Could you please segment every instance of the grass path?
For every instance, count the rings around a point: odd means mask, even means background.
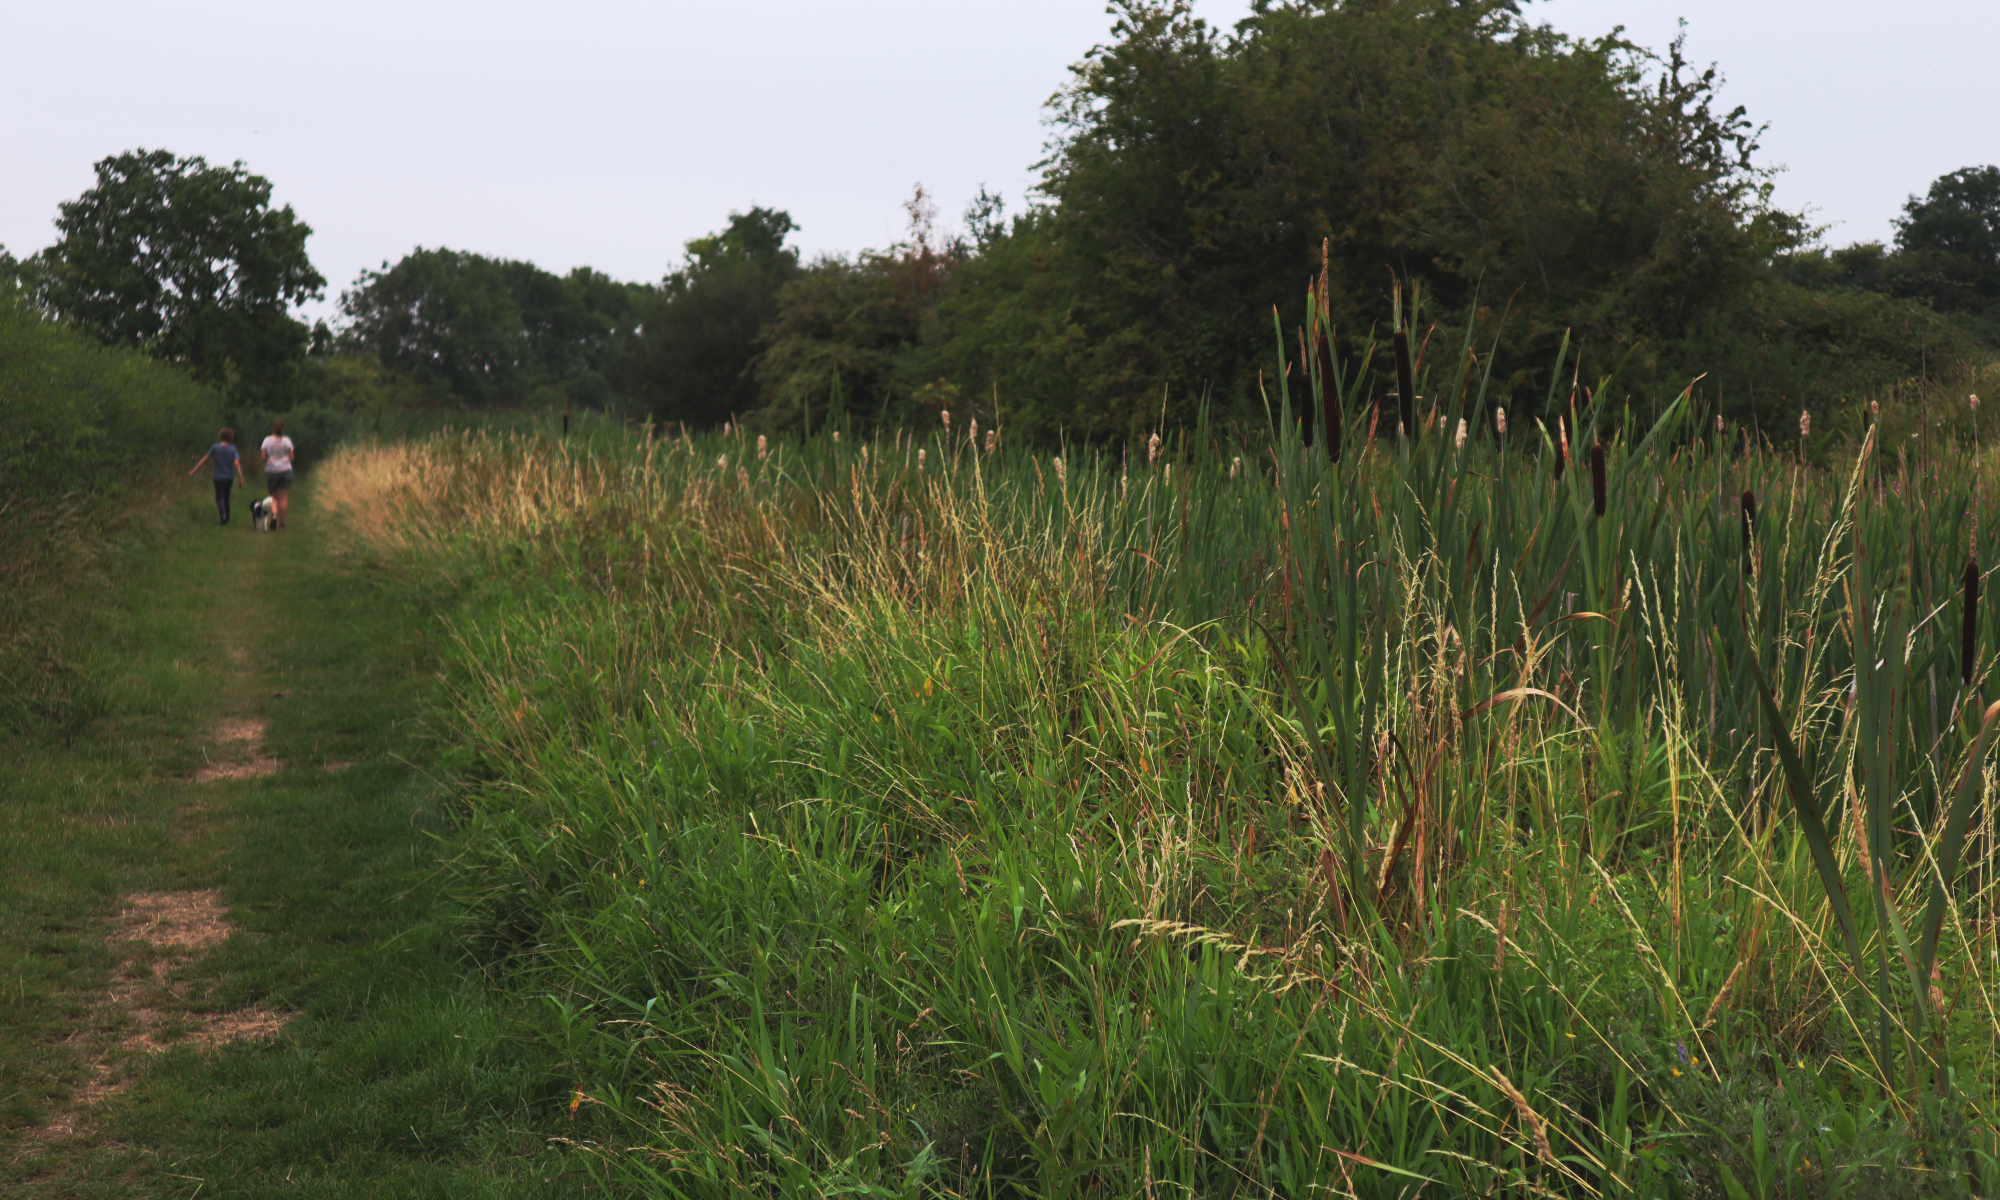
[[[223,529],[192,489],[137,524],[98,594],[77,600],[103,608],[87,658],[103,687],[102,712],[71,740],[8,744],[0,774],[0,1124],[0,1195],[67,1197],[240,1196],[513,1196],[563,1193],[565,1159],[546,1147],[571,1093],[535,1029],[534,1004],[486,984],[449,938],[430,876],[445,825],[420,767],[425,635],[434,615],[407,583],[338,562],[304,492],[290,532],[258,537],[240,523]]]

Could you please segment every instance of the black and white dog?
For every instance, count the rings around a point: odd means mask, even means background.
[[[258,532],[268,532],[276,529],[276,505],[272,498],[266,497],[254,502],[251,506],[253,521],[253,529]]]

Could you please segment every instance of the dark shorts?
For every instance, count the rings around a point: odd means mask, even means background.
[[[266,472],[265,479],[267,490],[271,492],[277,492],[290,491],[292,484],[292,470]]]

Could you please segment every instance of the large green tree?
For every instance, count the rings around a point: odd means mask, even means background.
[[[752,369],[761,349],[760,336],[779,311],[779,292],[802,271],[796,250],[785,244],[797,227],[785,211],[757,207],[732,215],[723,231],[687,242],[685,263],[667,275],[640,306],[637,333],[628,340],[613,375],[614,384],[659,419],[701,426],[717,424],[758,407],[759,393]]]
[[[1715,101],[1716,74],[1689,68],[1676,48],[1660,59],[1620,39],[1574,40],[1523,18],[1509,0],[1260,0],[1230,33],[1217,32],[1180,0],[1121,0],[1111,40],[1088,55],[1050,107],[1057,138],[1044,167],[1040,204],[1000,236],[981,238],[950,263],[946,286],[889,374],[908,397],[923,389],[993,397],[1017,430],[1121,437],[1161,420],[1189,420],[1202,397],[1245,416],[1257,412],[1258,374],[1271,368],[1271,310],[1298,322],[1307,280],[1327,270],[1336,325],[1350,339],[1388,321],[1392,280],[1422,283],[1432,315],[1499,331],[1498,388],[1538,398],[1565,330],[1585,344],[1586,375],[1620,367],[1635,379],[1665,382],[1679,373],[1714,312],[1747,303],[1773,252],[1799,240],[1800,222],[1769,207],[1751,124]],[[787,296],[813,311],[827,310],[827,289],[801,287]],[[786,312],[777,329],[806,331],[812,314]],[[843,336],[838,323],[821,322],[830,344]]]
[[[597,406],[610,399],[605,374],[619,341],[633,326],[637,289],[586,267],[559,276],[524,261],[497,259],[451,249],[419,247],[394,264],[365,272],[340,299],[345,322],[339,344],[462,402],[484,404],[562,398]]]
[[[1967,316],[1990,338],[2000,337],[2000,167],[1989,165],[1959,169],[1936,179],[1923,197],[1911,196],[1897,225],[1896,244],[1898,262],[1892,276],[1895,291],[1930,300],[1939,311]]]
[[[137,346],[154,357],[184,365],[197,377],[261,399],[283,387],[307,349],[308,331],[290,310],[321,293],[325,281],[310,264],[305,245],[311,231],[288,206],[271,207],[271,182],[248,172],[240,161],[226,168],[161,150],[137,150],[103,159],[95,165],[96,185],[59,208],[60,241],[38,256],[30,273],[44,306],[108,343]]]

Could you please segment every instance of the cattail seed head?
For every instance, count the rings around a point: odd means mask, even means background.
[[[1799,429],[1801,440],[1808,439],[1810,435],[1811,419],[1809,410],[1802,409],[1799,421]]]
[[[1496,410],[1495,421],[1496,431],[1498,435],[1504,438],[1508,430],[1506,409],[1499,406]]]
[[[1229,477],[1232,481],[1239,477],[1242,467],[1242,460],[1241,456],[1235,456],[1232,460]]]
[[[1166,463],[1163,468],[1164,476],[1164,482],[1169,485],[1171,484],[1171,479],[1172,463]]]
[[[731,435],[732,431],[732,423],[726,421],[723,427],[722,432],[725,437]]]
[[[978,440],[979,428],[976,416],[969,419],[968,436],[968,441],[977,446]]]
[[[716,462],[718,470],[726,470],[728,466],[728,458],[727,453],[719,456]]]
[[[840,443],[840,432],[837,430],[832,432],[832,442],[836,445]]]
[[[1060,484],[1066,484],[1066,467],[1063,459],[1059,456],[1052,459],[1052,464]]]
[[[767,436],[760,434],[757,439],[757,459],[761,462],[766,460],[768,447]]]
[[[1468,435],[1467,420],[1460,418],[1454,440],[1454,450],[1460,450],[1464,448]]]
[[[987,432],[984,443],[984,454],[991,455],[996,450],[998,431],[995,429]]]
[[[920,447],[917,452],[917,467],[920,472],[924,469],[926,458],[926,450]]]
[[[942,409],[940,413],[942,425],[948,429],[950,424],[950,415],[948,409]]]
[[[1161,445],[1161,439],[1158,433],[1154,432],[1149,437],[1147,444],[1147,462],[1150,466],[1156,459]]]
[[[1979,398],[1976,393],[1968,395],[1968,402],[1970,410],[1976,413],[1979,407]]]
[[[1716,432],[1721,435],[1725,430],[1725,422],[1723,416],[1718,413],[1715,419]]]

